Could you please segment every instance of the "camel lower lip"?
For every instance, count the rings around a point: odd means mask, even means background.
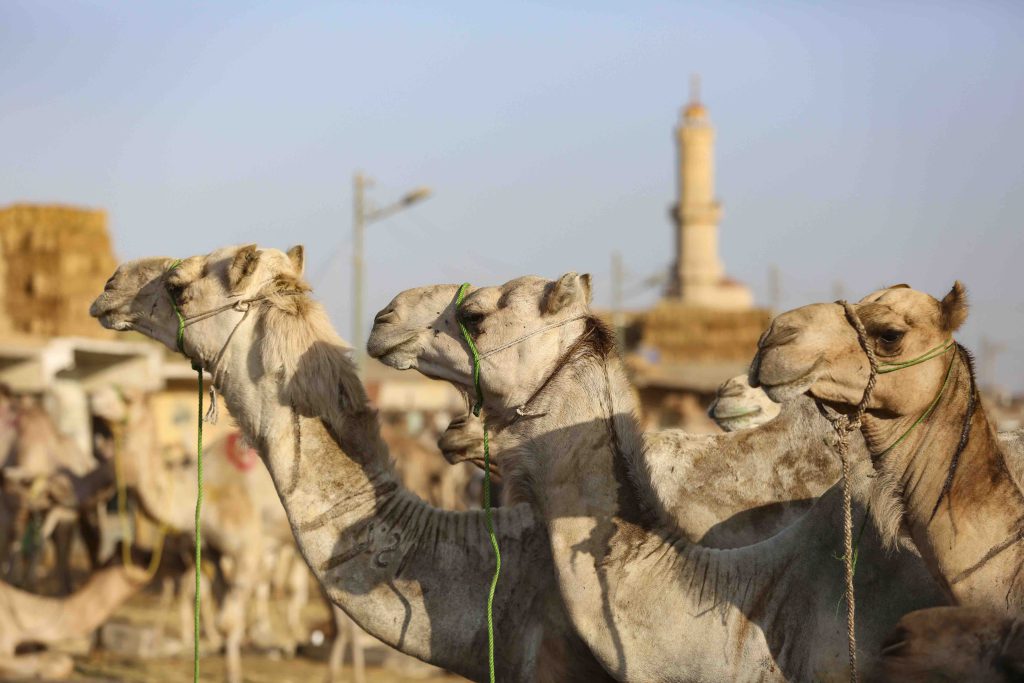
[[[731,413],[721,414],[716,411],[714,415],[716,418],[723,419],[734,419],[758,414],[763,410],[759,407],[758,407],[744,411],[735,412]]]
[[[377,354],[372,347],[368,349],[370,356],[388,365],[392,365],[393,360],[392,356],[401,351],[403,347],[408,345],[416,340],[416,336],[414,335],[388,347]],[[407,369],[408,365],[404,368],[398,369]]]

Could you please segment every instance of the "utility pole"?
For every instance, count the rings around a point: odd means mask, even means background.
[[[364,203],[364,197],[366,184],[366,179],[362,173],[357,171],[354,176],[353,183],[353,249],[352,253],[353,289],[353,313],[352,342],[355,348],[355,356],[357,371],[361,375],[363,370],[365,353],[363,339],[363,317],[364,249],[365,218]]]
[[[366,224],[380,220],[429,197],[432,191],[426,187],[420,187],[405,194],[399,201],[381,208],[374,208],[366,203],[365,189],[372,186],[373,181],[357,171],[353,179],[353,251],[352,255],[353,275],[353,314],[352,341],[355,348],[355,357],[358,373],[362,375],[365,364],[365,344],[363,328],[363,312],[365,275],[364,260],[364,237]]]
[[[618,250],[614,250],[611,255],[612,303],[612,320],[620,353],[625,353],[625,327],[623,307],[623,291],[624,271],[621,254]]]
[[[845,291],[845,287],[842,280],[837,279],[833,283],[832,291],[833,299],[837,301],[846,299]]]
[[[781,289],[781,275],[778,266],[772,264],[769,268],[768,278],[769,298],[769,307],[775,314],[780,310],[782,294]]]

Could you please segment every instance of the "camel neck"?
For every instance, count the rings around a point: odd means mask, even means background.
[[[902,443],[880,457],[881,476],[894,487],[893,494],[901,496],[910,533],[930,568],[954,599],[963,604],[984,605],[1018,612],[1024,608],[1024,585],[1015,580],[1024,559],[1024,496],[1010,473],[993,430],[980,404],[970,413],[970,401],[976,401],[970,367],[958,353],[950,381],[932,413]],[[865,426],[872,452],[883,451],[878,435],[894,431],[877,424],[879,418],[867,418]]]
[[[229,409],[266,464],[286,512],[301,553],[330,598],[367,632],[398,650],[478,681],[487,677],[484,600],[494,568],[482,512],[452,513],[431,507],[403,488],[396,479],[377,419],[354,372],[347,349],[334,334],[301,329],[302,320],[266,320],[266,313],[243,327],[213,375]],[[502,548],[512,555],[503,565],[494,621],[503,644],[496,653],[498,675],[501,680],[528,680],[534,675],[544,612],[521,606],[547,604],[551,570],[544,558],[545,536],[525,505],[496,510],[495,527]],[[274,328],[288,327],[292,337],[274,340]]]
[[[817,501],[811,511],[768,541],[735,550],[708,549],[689,541],[663,509],[654,488],[634,413],[637,407],[619,361],[583,354],[529,406],[529,415],[506,426],[521,478],[546,524],[561,592],[574,626],[608,671],[621,680],[647,680],[657,671],[699,671],[702,680],[741,680],[749,677],[752,662],[773,661],[774,670],[764,680],[825,680],[842,671],[846,637],[837,610],[842,594],[842,571],[834,556],[840,546],[836,532],[841,512],[841,494],[835,486]],[[871,597],[864,621],[870,633],[880,635],[868,646],[873,652],[890,614]],[[867,534],[862,549],[867,560],[877,561],[882,551],[875,535]],[[706,658],[711,651],[729,653],[726,657]],[[872,658],[862,663],[870,669]]]

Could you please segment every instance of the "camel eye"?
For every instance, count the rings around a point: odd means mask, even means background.
[[[171,298],[177,303],[181,303],[183,294],[186,287],[184,284],[176,283],[167,283],[166,289]]]
[[[890,344],[894,344],[899,342],[904,336],[905,332],[903,331],[892,329],[888,329],[883,331],[879,334],[879,338],[883,343]]]
[[[478,331],[479,326],[483,321],[485,317],[485,313],[469,310],[471,311],[464,311],[459,313],[459,320],[469,329],[475,332]]]

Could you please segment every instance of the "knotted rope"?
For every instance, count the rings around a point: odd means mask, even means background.
[[[956,344],[952,338],[919,356],[902,362],[879,363],[862,322],[852,305],[844,300],[835,302],[843,307],[846,319],[856,332],[859,344],[867,357],[869,364],[869,377],[860,401],[851,415],[825,413],[837,434],[836,449],[841,458],[844,513],[844,554],[847,613],[847,630],[851,681],[855,683],[858,679],[856,660],[854,572],[856,560],[852,537],[852,502],[848,450],[848,439],[851,432],[861,428],[862,420],[874,390],[878,374],[885,374],[912,367],[942,355]],[[941,387],[926,409],[903,434],[875,457],[879,459],[891,451],[909,436],[911,432],[932,414],[947,386],[955,355],[948,367]]]
[[[490,683],[495,683],[493,601],[501,569],[501,556],[497,538],[494,530],[492,517],[489,442],[488,430],[485,421],[483,430],[484,470],[483,502],[487,532],[496,560],[495,571],[489,589],[486,605],[486,613],[488,644],[488,667]],[[480,368],[481,356],[469,331],[459,316],[459,310],[469,287],[469,283],[463,283],[460,287],[456,300],[456,319],[463,337],[471,353],[473,367],[472,376],[476,395],[472,408],[473,415],[480,417],[483,403],[483,395],[480,379]],[[493,353],[500,349],[495,349],[488,353]]]
[[[847,631],[850,680],[854,683],[858,681],[855,624],[854,554],[853,541],[852,502],[849,455],[849,434],[861,427],[861,421],[872,396],[879,372],[877,359],[869,341],[866,330],[852,306],[844,300],[836,302],[843,307],[846,318],[857,333],[858,341],[868,359],[870,370],[868,380],[861,398],[851,416],[844,414],[831,415],[826,414],[837,434],[836,448],[841,460],[843,503],[845,590],[847,613]]]

